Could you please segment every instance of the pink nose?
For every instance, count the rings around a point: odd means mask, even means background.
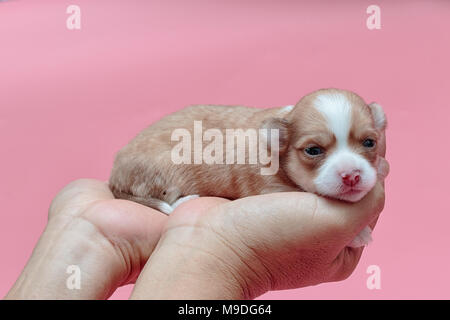
[[[343,183],[348,186],[352,187],[359,183],[360,179],[360,172],[359,170],[355,170],[350,173],[345,173],[341,174],[342,180]]]

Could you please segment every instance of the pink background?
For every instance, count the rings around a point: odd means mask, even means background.
[[[355,273],[347,281],[294,290],[267,293],[263,298],[288,299],[325,298],[389,299],[398,298],[450,298],[449,215],[449,131],[450,3],[446,1],[341,1],[274,1],[148,1],[21,0],[0,3],[0,135],[1,139],[0,194],[1,205],[0,240],[0,296],[4,296],[22,269],[46,223],[48,206],[53,196],[69,181],[83,177],[108,179],[114,153],[139,131],[165,114],[196,103],[242,104],[262,107],[293,104],[304,94],[321,87],[336,87],[354,90],[368,101],[377,101],[384,106],[389,121],[388,150],[391,172],[387,182],[387,204],[374,235],[375,241],[365,252]],[[82,12],[82,30],[73,32],[66,28],[66,7],[71,4],[80,5]],[[371,3],[381,6],[382,29],[373,31],[366,29],[366,9]],[[368,290],[366,269],[371,263],[381,267],[381,290]],[[113,298],[126,298],[131,290],[130,286],[118,290]]]

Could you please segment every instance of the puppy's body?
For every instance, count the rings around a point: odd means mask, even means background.
[[[238,106],[192,106],[165,117],[143,131],[117,154],[110,180],[110,187],[116,197],[132,200],[168,213],[179,203],[179,199],[190,195],[213,196],[235,199],[258,194],[289,191],[307,191],[330,197],[348,201],[358,201],[372,188],[376,180],[377,139],[380,131],[385,129],[386,119],[380,106],[376,104],[367,105],[359,96],[351,92],[335,89],[322,89],[305,96],[294,106],[260,109]],[[225,129],[277,129],[279,133],[279,151],[275,150],[279,159],[279,169],[274,175],[261,175],[261,164],[212,164],[176,164],[172,161],[171,154],[174,147],[178,142],[171,139],[173,132],[181,127],[194,134],[194,121],[201,121],[203,130],[217,129],[225,135]],[[203,140],[203,149],[212,142]],[[222,150],[226,150],[224,138]]]
[[[261,109],[239,106],[223,106],[201,105],[186,108],[165,117],[143,131],[117,154],[110,180],[110,186],[116,197],[132,200],[165,212],[169,211],[167,204],[171,205],[178,199],[187,195],[214,196],[235,199],[253,195],[286,191],[299,191],[299,187],[294,184],[286,175],[283,170],[279,170],[275,175],[260,175],[261,164],[256,164],[223,164],[174,164],[171,160],[171,151],[178,142],[170,140],[172,133],[179,128],[184,128],[193,133],[194,129],[194,121],[202,121],[203,132],[209,129],[219,129],[225,137],[225,130],[232,128],[259,130],[265,120],[285,116],[290,108],[283,107],[268,109]],[[203,141],[203,148],[210,144],[210,141]],[[223,150],[226,150],[226,140],[223,139]]]

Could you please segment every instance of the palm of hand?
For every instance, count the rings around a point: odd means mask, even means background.
[[[99,233],[106,239],[106,243],[110,244],[118,262],[116,268],[123,268],[124,279],[121,285],[134,282],[158,241],[164,225],[168,217],[155,210],[130,201],[115,199],[106,182],[87,179],[82,179],[71,183],[61,190],[52,202],[49,211],[49,221],[63,225],[71,223],[76,220],[81,220],[91,226],[94,231]]]
[[[123,272],[125,278],[121,285],[135,282],[140,272],[156,246],[169,218],[170,217],[151,208],[146,207],[131,201],[115,199],[106,182],[89,179],[82,179],[73,182],[64,187],[53,200],[49,210],[49,221],[56,223],[61,227],[78,219],[86,221],[107,240],[118,258],[117,268],[124,268]],[[199,198],[195,203],[195,208],[183,206],[178,207],[171,220],[179,221],[182,216],[184,222],[189,221],[194,222],[195,213],[201,213],[211,206],[228,200],[217,198]]]

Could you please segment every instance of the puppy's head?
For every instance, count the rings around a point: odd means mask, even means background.
[[[376,165],[378,142],[381,132],[386,128],[386,121],[384,113],[381,107],[375,103],[368,105],[357,95],[351,92],[334,89],[324,89],[312,93],[302,98],[292,110],[284,118],[288,131],[289,137],[283,139],[289,143],[284,154],[285,159],[284,167],[289,178],[306,191],[315,193],[330,197],[353,202],[358,201],[372,189],[377,179]]]

